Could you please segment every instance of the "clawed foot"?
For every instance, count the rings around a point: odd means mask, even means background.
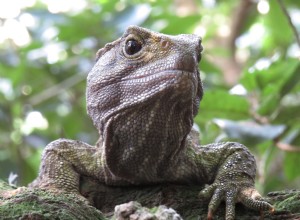
[[[212,220],[214,212],[216,211],[222,201],[225,201],[226,205],[226,220],[233,220],[235,217],[235,203],[240,202],[247,207],[255,210],[275,212],[273,206],[263,200],[263,199],[256,189],[248,184],[247,183],[243,185],[243,183],[227,182],[229,183],[214,183],[206,188],[200,192],[199,196],[206,199],[210,199],[208,210],[208,214],[207,219]]]

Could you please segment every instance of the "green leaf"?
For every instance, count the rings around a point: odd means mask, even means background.
[[[285,129],[285,125],[261,125],[256,123],[252,121],[235,121],[224,119],[214,119],[214,121],[227,135],[230,139],[243,140],[241,141],[246,142],[252,145],[268,140],[272,140],[282,134]]]
[[[280,107],[278,112],[277,113],[276,117],[273,120],[273,122],[278,123],[292,124],[299,123],[300,125],[300,105],[296,105],[294,106],[288,106]]]
[[[261,115],[268,115],[276,109],[279,105],[280,97],[278,93],[273,93],[266,97],[262,102],[258,110],[258,113]]]
[[[204,57],[202,57],[201,60],[199,67],[200,65],[200,71],[203,71],[207,73],[214,74],[219,74],[217,75],[221,74],[221,70],[214,64],[209,61]]]
[[[268,37],[266,41],[265,42],[265,48],[273,48],[274,46],[278,46],[283,47],[289,45],[293,40],[293,34],[292,29],[291,29],[287,18],[281,9],[277,1],[268,1],[270,5],[270,10],[268,14],[266,16],[262,17],[263,22],[269,34],[267,35]]]
[[[287,71],[288,73],[290,72],[289,76],[287,77],[286,78],[283,82],[280,89],[280,93],[281,97],[282,97],[291,91],[300,81],[300,62],[295,60],[293,61],[295,62],[290,62],[290,65]]]
[[[287,178],[290,181],[294,180],[296,177],[300,176],[300,169],[296,169],[299,167],[300,155],[300,153],[290,152],[289,152],[285,154],[284,162],[283,167],[284,165],[284,171]]]
[[[213,91],[209,91],[205,92],[204,97],[200,105],[200,112],[198,116],[194,119],[198,122],[202,120],[207,120],[217,118],[238,119],[244,119],[249,118],[249,104],[246,98],[242,96],[234,95],[230,94],[226,91],[222,90],[217,90]]]
[[[279,60],[272,63],[272,61],[264,58],[265,62],[270,62],[269,68],[257,69],[255,65],[248,70],[244,72],[241,82],[246,89],[250,92],[254,92],[260,95],[260,105],[258,109],[258,113],[262,115],[269,115],[275,111],[279,106],[281,100],[284,96],[290,92],[299,84],[300,80],[300,64],[297,59],[293,59]]]
[[[258,113],[262,115],[268,115],[275,111],[279,106],[279,104],[282,98],[288,93],[293,90],[294,87],[299,83],[300,79],[300,63],[295,60],[289,60],[288,62],[284,63],[280,63],[278,64],[280,65],[275,68],[275,72],[279,73],[279,69],[280,71],[285,66],[284,71],[282,71],[283,76],[279,78],[280,80],[273,81],[273,85],[269,80],[265,80],[265,82],[268,82],[272,84],[268,86],[263,90],[265,97],[263,97],[260,108],[258,109]]]
[[[253,68],[249,68],[243,72],[243,74],[240,80],[240,83],[244,86],[247,91],[251,92],[259,89],[257,81],[257,72],[253,70],[255,69],[252,67]]]
[[[257,62],[270,62],[270,66],[268,68],[258,69],[256,64],[244,72],[242,77],[241,82],[248,91],[259,91],[266,95],[270,94],[270,87],[278,87],[277,91],[280,91],[281,87],[283,90],[281,96],[285,95],[289,90],[287,89],[296,85],[300,77],[300,73],[299,69],[300,65],[299,60],[295,59],[281,59],[274,62],[270,59],[264,58]]]

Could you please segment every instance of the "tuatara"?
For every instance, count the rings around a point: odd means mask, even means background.
[[[272,206],[264,201],[254,186],[254,182],[256,171],[256,165],[254,157],[244,145],[235,142],[217,143],[204,146],[200,146],[196,132],[193,128],[193,119],[198,112],[199,104],[203,94],[203,90],[198,68],[201,57],[202,46],[200,37],[190,34],[185,34],[174,36],[166,35],[135,26],[129,26],[122,37],[100,49],[97,54],[97,62],[90,72],[87,79],[87,107],[88,113],[99,132],[100,137],[95,147],[82,142],[64,139],[57,140],[49,144],[44,151],[39,176],[31,186],[46,188],[57,188],[65,191],[78,193],[80,175],[90,176],[108,185],[142,185],[167,182],[183,184],[191,184],[208,185],[200,192],[201,196],[210,199],[208,215],[208,219],[212,219],[213,214],[223,200],[226,204],[226,220],[234,219],[235,213],[235,203],[240,202],[246,206],[258,210],[273,210]]]

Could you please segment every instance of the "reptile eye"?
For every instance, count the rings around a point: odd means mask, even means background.
[[[126,43],[125,48],[125,52],[129,55],[133,55],[141,50],[142,46],[141,43],[138,42],[138,41],[131,39],[132,40],[128,40]]]

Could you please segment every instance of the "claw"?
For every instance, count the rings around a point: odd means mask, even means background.
[[[208,211],[207,220],[212,220],[213,218],[213,214],[212,210],[210,210]]]
[[[198,196],[203,199],[209,199],[212,195],[215,190],[216,187],[215,184],[213,184],[209,186],[200,191],[200,192]]]
[[[264,210],[260,210],[260,220],[263,220],[264,218]],[[269,210],[270,214],[274,214],[275,210],[276,209],[272,206]]]
[[[261,209],[260,214],[260,218],[258,219],[263,220],[264,218],[264,213]]]

